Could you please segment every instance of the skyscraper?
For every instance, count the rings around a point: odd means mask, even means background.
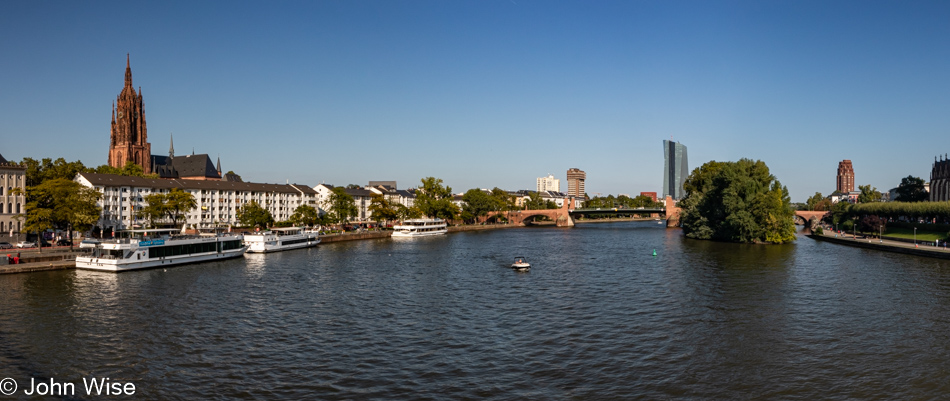
[[[839,163],[837,171],[836,187],[836,191],[842,194],[847,194],[852,191],[854,191],[854,172],[851,160],[844,160]]]
[[[586,172],[576,168],[572,168],[566,171],[568,188],[567,195],[572,196],[579,199],[583,199],[585,196],[585,188]]]
[[[685,145],[664,139],[664,166],[663,189],[663,197],[670,196],[676,200],[682,199],[685,195],[684,186],[685,181],[689,173],[687,157],[687,149]]]
[[[537,178],[537,191],[540,192],[545,191],[549,191],[560,192],[560,180],[555,178],[554,178],[553,174],[550,174],[546,177],[541,177]]]

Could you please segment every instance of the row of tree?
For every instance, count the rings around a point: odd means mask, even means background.
[[[924,180],[918,177],[914,177],[909,175],[901,180],[900,184],[895,190],[897,195],[894,201],[907,202],[920,202],[929,200],[929,194],[925,189]],[[812,211],[829,211],[833,208],[831,200],[823,196],[820,192],[817,192],[806,201],[805,208]],[[856,202],[861,204],[881,201],[882,195],[876,188],[868,185],[859,186],[860,193]]]

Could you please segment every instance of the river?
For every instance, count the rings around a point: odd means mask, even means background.
[[[133,399],[161,400],[178,399],[682,399],[924,399],[950,396],[950,266],[946,261],[851,248],[799,237],[795,244],[774,246],[727,244],[684,239],[681,231],[646,222],[585,224],[572,228],[524,228],[456,233],[434,238],[403,240],[384,239],[323,244],[314,248],[233,260],[117,274],[72,270],[0,276],[0,377],[16,380],[18,399],[36,382],[76,383],[75,392],[65,399],[116,399],[86,394],[83,379],[109,378],[110,382],[135,384]],[[526,255],[534,267],[521,274],[508,267],[517,255]]]

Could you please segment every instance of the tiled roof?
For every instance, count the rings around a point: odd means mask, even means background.
[[[107,174],[87,173],[78,173],[94,186],[120,186],[169,189],[173,188],[207,190],[222,190],[268,192],[316,194],[315,190],[307,185],[291,184],[274,184],[205,180],[157,179]]]

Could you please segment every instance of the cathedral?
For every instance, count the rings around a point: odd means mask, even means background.
[[[125,74],[125,84],[116,101],[113,105],[112,116],[110,148],[108,158],[108,165],[121,169],[129,161],[142,166],[146,174],[151,174],[151,149],[147,137],[147,129],[145,120],[144,107],[140,88],[137,94],[132,85],[132,78],[129,59],[127,54],[127,66]]]
[[[171,136],[168,156],[151,154],[151,147],[148,141],[143,99],[140,87],[138,92],[133,88],[129,56],[127,54],[127,64],[125,74],[125,85],[113,106],[111,136],[108,160],[108,165],[121,169],[130,161],[141,166],[146,174],[157,174],[160,178],[171,179],[240,181],[240,177],[234,174],[222,174],[219,159],[216,167],[207,154],[194,154],[176,157]]]

